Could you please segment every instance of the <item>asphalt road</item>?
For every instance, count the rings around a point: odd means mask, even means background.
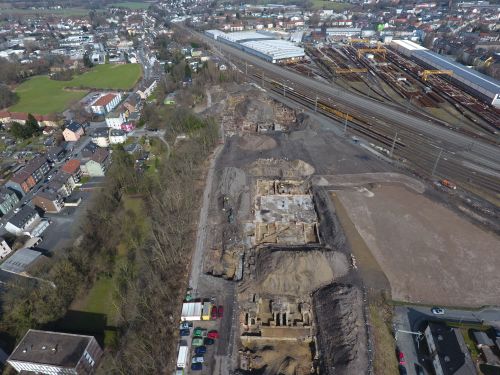
[[[335,103],[364,113],[378,119],[412,131],[425,134],[437,140],[443,148],[456,153],[460,153],[463,157],[484,165],[500,170],[500,147],[483,142],[432,123],[432,120],[425,120],[407,113],[403,110],[393,105],[379,102],[363,96],[357,95],[329,84],[324,83],[285,69],[275,64],[270,63],[225,44],[219,43],[201,34],[197,35],[212,44],[216,44],[218,49],[230,58],[236,58],[254,67],[260,68],[265,72],[271,73],[275,77],[285,81],[287,86],[294,88],[309,89],[311,94],[315,93],[332,99]]]

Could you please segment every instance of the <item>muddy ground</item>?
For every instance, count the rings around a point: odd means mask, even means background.
[[[399,185],[380,185],[368,190],[370,194],[365,191],[345,190],[336,192],[349,217],[389,280],[393,299],[420,303],[459,306],[469,306],[496,305],[500,304],[500,297],[491,291],[500,289],[500,276],[497,271],[500,266],[498,251],[500,247],[500,240],[498,236],[473,224],[442,205],[421,194],[409,190]]]

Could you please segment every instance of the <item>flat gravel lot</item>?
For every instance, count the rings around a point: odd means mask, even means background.
[[[500,266],[500,238],[496,235],[486,231],[464,219],[444,206],[399,185],[380,185],[369,191],[342,190],[336,193],[356,228],[390,282],[393,299],[410,302],[454,306],[466,306],[499,305],[500,297],[496,291],[500,290],[500,274],[498,270]]]

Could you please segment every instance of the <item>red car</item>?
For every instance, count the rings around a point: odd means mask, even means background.
[[[222,305],[219,305],[218,308],[218,316],[219,318],[223,318],[223,316],[224,310]]]
[[[404,353],[399,351],[398,352],[398,357],[399,363],[400,365],[404,365],[406,364],[405,359]]]
[[[218,339],[219,337],[218,331],[214,330],[208,332],[207,337],[211,339]]]
[[[217,307],[215,306],[213,306],[211,310],[211,318],[212,320],[216,320],[217,318]]]

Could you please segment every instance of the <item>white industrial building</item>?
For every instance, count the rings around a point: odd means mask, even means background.
[[[295,45],[291,42],[275,38],[274,36],[267,32],[249,31],[229,33],[225,33],[218,30],[209,30],[204,33],[209,36],[221,42],[232,46],[272,63],[280,63],[297,61],[305,57],[304,49]]]
[[[450,70],[454,73],[449,79],[466,91],[476,96],[489,104],[500,108],[500,82],[493,78],[480,73],[473,69],[451,60],[416,43],[406,40],[392,40],[390,46],[403,55],[410,58],[431,69],[442,70]]]

